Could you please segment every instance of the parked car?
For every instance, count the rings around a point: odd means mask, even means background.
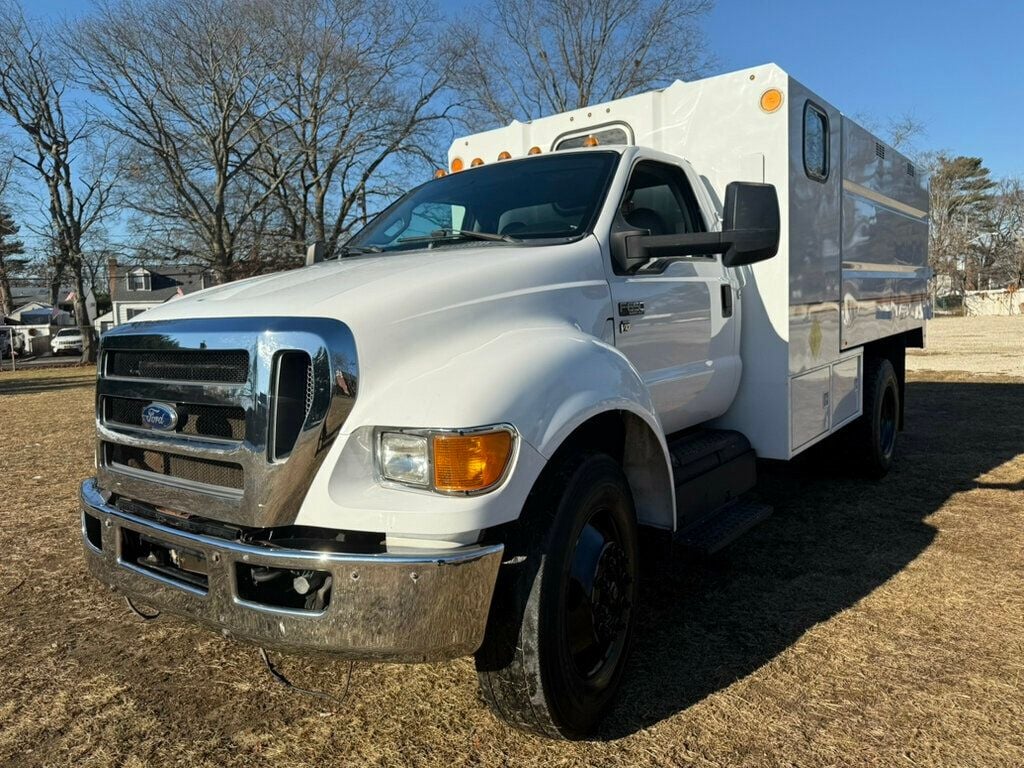
[[[66,353],[75,353],[79,354],[82,352],[83,340],[81,329],[77,328],[64,328],[57,332],[53,337],[51,341],[51,350],[54,355],[60,355]]]

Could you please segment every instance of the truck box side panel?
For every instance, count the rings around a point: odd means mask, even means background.
[[[841,132],[842,117],[838,110],[795,80],[790,78],[788,107],[789,113],[788,159],[789,175],[789,282],[788,290],[789,334],[788,364],[790,376],[811,370],[836,359],[840,350],[840,278]],[[827,122],[825,152],[827,172],[824,178],[814,176],[805,165],[805,118],[808,114],[813,121],[820,114]]]
[[[850,120],[843,118],[842,261],[842,321],[841,344],[843,349],[859,346],[874,340],[921,327],[930,312],[927,287],[928,195],[925,177],[908,159]]]

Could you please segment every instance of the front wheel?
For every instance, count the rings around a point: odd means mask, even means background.
[[[638,593],[638,556],[635,512],[630,489],[620,466],[606,454],[589,454],[571,458],[532,494],[516,531],[506,547],[506,560],[499,575],[484,643],[475,658],[482,696],[497,716],[517,727],[549,737],[578,738],[591,733],[614,702],[631,645]]]

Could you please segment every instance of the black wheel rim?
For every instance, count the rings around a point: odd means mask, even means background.
[[[897,429],[896,398],[892,388],[887,388],[882,400],[879,427],[880,448],[883,456],[887,458],[891,457],[894,452]]]
[[[634,600],[633,564],[614,516],[607,509],[599,509],[593,513],[577,537],[571,557],[565,595],[565,636],[569,656],[577,674],[589,684],[600,687],[607,683],[623,655],[627,641],[629,622]]]

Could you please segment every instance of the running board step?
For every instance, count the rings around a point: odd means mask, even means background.
[[[677,532],[676,541],[685,548],[708,557],[717,553],[771,515],[774,510],[771,506],[755,502],[738,500],[730,503],[703,519]]]

